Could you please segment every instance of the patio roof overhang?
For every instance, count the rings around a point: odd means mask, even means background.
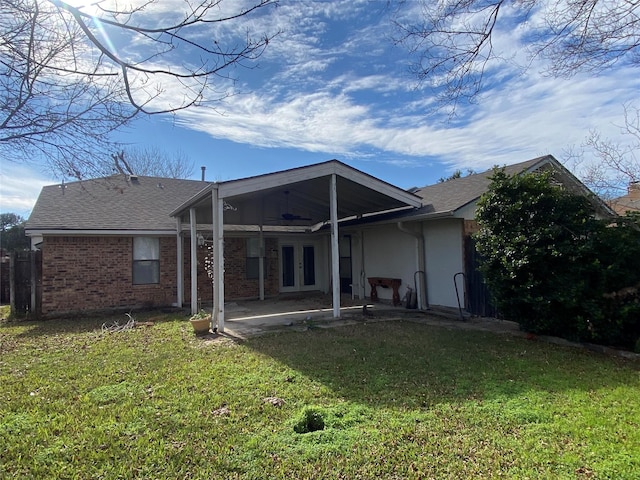
[[[259,225],[261,233],[263,226],[271,225],[308,226],[310,230],[329,223],[331,231],[331,277],[334,317],[339,317],[340,311],[338,233],[338,223],[341,219],[358,217],[376,212],[419,207],[423,204],[421,198],[335,160],[322,163],[243,179],[212,183],[171,213],[178,223],[178,236],[182,233],[181,222],[188,222],[190,226],[192,313],[197,311],[197,283],[196,226],[203,223],[212,224],[214,278],[224,278],[224,224],[241,225]],[[214,301],[213,320],[220,331],[224,331],[224,282],[214,281]],[[182,298],[182,262],[178,260],[178,295],[180,303]],[[263,274],[259,273],[260,291],[263,299]],[[181,242],[178,242],[178,259],[182,258]],[[261,273],[264,259],[261,255],[260,262]]]
[[[417,207],[422,205],[422,199],[408,192],[335,160],[331,160],[323,163],[242,179],[213,183],[173,211],[171,215],[187,222],[190,208],[195,208],[198,223],[213,223],[213,214],[211,206],[211,192],[217,190],[219,199],[225,200],[224,223],[234,225],[303,225],[312,226],[328,222],[331,216],[329,190],[332,175],[336,174],[337,204],[337,217],[341,219],[395,209]]]

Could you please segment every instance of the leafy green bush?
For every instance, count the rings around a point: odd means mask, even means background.
[[[480,268],[498,309],[505,317],[518,322],[524,330],[540,334],[555,335],[574,340],[620,345],[632,348],[640,333],[640,306],[638,290],[640,283],[640,229],[636,218],[630,216],[614,221],[596,220],[593,208],[586,197],[574,194],[554,183],[551,172],[523,174],[509,177],[503,170],[495,169],[489,189],[479,200],[477,214],[480,229],[476,236],[478,252],[482,255]]]

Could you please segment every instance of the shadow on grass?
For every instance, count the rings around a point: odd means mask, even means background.
[[[65,334],[81,334],[101,331],[103,325],[108,326],[116,324],[124,325],[130,320],[126,313],[111,313],[107,314],[87,314],[87,316],[77,315],[67,318],[56,318],[41,320],[17,319],[0,323],[0,333],[3,328],[16,327],[25,327],[27,328],[16,337],[30,337],[49,336]],[[165,323],[174,322],[183,322],[190,317],[185,311],[177,310],[165,311],[155,310],[131,312],[132,318],[137,322]]]
[[[452,330],[406,322],[385,322],[332,329],[318,329],[296,334],[285,334],[251,339],[245,344],[250,348],[278,360],[297,372],[324,385],[346,400],[378,406],[405,406],[411,408],[429,407],[442,402],[509,398],[529,391],[554,393],[569,390],[595,391],[603,387],[632,384],[640,388],[640,364],[564,347],[560,347],[510,336],[483,332]]]

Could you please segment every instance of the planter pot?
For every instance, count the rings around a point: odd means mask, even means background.
[[[196,334],[204,334],[210,332],[211,322],[211,316],[203,318],[195,319],[190,319],[190,321]]]

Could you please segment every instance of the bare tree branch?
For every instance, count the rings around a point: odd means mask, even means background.
[[[113,162],[106,165],[104,170],[103,175],[110,175],[116,172],[127,175],[137,175],[152,176],[168,178],[187,178],[193,174],[194,168],[194,162],[188,158],[189,157],[179,150],[173,154],[169,154],[156,147],[132,147],[111,155]]]
[[[549,60],[548,75],[569,77],[580,71],[601,71],[621,62],[636,66],[640,65],[640,2],[633,0],[610,1],[604,0],[550,0],[546,2],[534,0],[463,0],[421,1],[421,15],[407,15],[404,8],[413,9],[416,2],[397,0],[396,42],[404,46],[414,55],[415,61],[410,69],[419,81],[432,87],[439,96],[440,104],[454,108],[461,101],[474,101],[484,86],[487,69],[499,66],[504,52],[496,51],[493,40],[497,35],[519,30],[528,44],[528,61],[520,66],[525,71],[532,60],[539,57]]]
[[[622,136],[626,141],[615,142],[608,138],[603,138],[600,132],[592,130],[578,149],[569,149],[564,156],[564,161],[570,164],[572,169],[576,171],[587,186],[603,198],[610,200],[623,195],[627,192],[629,185],[640,181],[640,119],[640,108],[629,104],[624,106],[624,124],[619,126]]]
[[[0,154],[4,160],[28,162],[33,157],[45,156],[54,172],[78,178],[91,177],[103,171],[115,148],[109,135],[141,114],[163,114],[203,105],[226,96],[230,70],[235,66],[252,67],[277,32],[252,37],[242,25],[245,18],[263,8],[275,4],[278,0],[256,0],[245,8],[241,4],[222,0],[184,0],[181,8],[159,14],[153,9],[163,4],[155,0],[122,9],[115,0],[98,0],[92,5],[76,6],[65,0],[3,0],[0,4]]]

